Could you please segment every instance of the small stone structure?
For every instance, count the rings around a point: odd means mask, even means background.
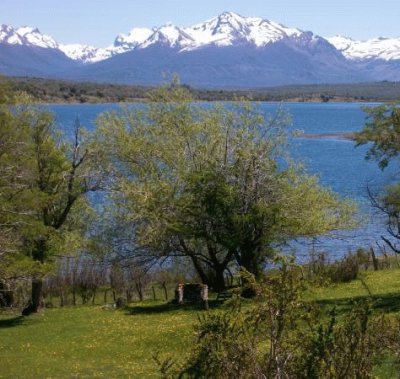
[[[208,286],[204,284],[196,284],[186,283],[188,284],[179,283],[175,291],[175,299],[176,303],[181,304],[195,304],[199,303],[203,304],[208,309]]]
[[[126,304],[126,303],[125,299],[124,299],[120,297],[116,299],[115,306],[117,308],[123,308]]]

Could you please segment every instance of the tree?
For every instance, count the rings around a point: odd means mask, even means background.
[[[394,184],[384,188],[382,192],[378,195],[373,194],[369,191],[369,196],[372,206],[383,214],[386,219],[386,229],[390,237],[390,239],[382,235],[381,238],[392,251],[397,254],[400,254],[400,248],[395,241],[400,241],[400,184]]]
[[[55,122],[52,114],[31,106],[21,105],[14,108],[5,107],[0,115],[2,139],[0,154],[0,171],[7,175],[2,175],[0,196],[4,199],[1,215],[6,220],[1,229],[3,234],[12,226],[13,240],[18,241],[12,258],[24,256],[29,258],[30,269],[24,268],[26,274],[32,277],[32,296],[30,306],[24,310],[25,315],[37,311],[40,305],[43,275],[49,268],[54,255],[66,249],[72,250],[71,244],[84,232],[82,215],[87,205],[85,195],[89,192],[98,190],[105,176],[105,172],[102,168],[102,158],[100,150],[87,136],[77,120],[72,140],[62,139],[55,127]]]
[[[115,181],[118,194],[115,198],[116,207],[121,206],[135,225],[137,243],[159,257],[188,256],[203,282],[218,290],[225,288],[224,275],[233,261],[256,275],[260,274],[267,258],[273,256],[276,244],[297,236],[311,236],[349,225],[351,206],[342,202],[330,192],[318,186],[315,178],[308,176],[286,158],[286,115],[280,109],[275,116],[266,119],[248,103],[225,106],[201,106],[194,104],[188,92],[174,81],[170,86],[159,88],[152,94],[149,104],[137,110],[125,108],[120,112],[109,112],[101,116],[98,121],[102,137],[101,143],[107,146],[117,176]]]
[[[383,169],[387,167],[390,161],[399,155],[400,151],[400,107],[396,104],[385,104],[377,107],[365,108],[364,111],[366,111],[368,116],[368,120],[361,132],[355,134],[356,145],[359,146],[369,143],[373,144],[368,150],[366,157],[366,159],[373,159],[377,161],[380,168]]]
[[[372,143],[367,152],[366,159],[372,159],[377,161],[379,166],[383,171],[389,164],[389,163],[397,158],[400,152],[400,109],[398,104],[386,104],[379,106],[365,109],[368,115],[368,120],[362,131],[355,134],[356,146]],[[380,194],[373,194],[368,188],[368,192],[372,206],[380,211],[386,218],[387,231],[392,239],[381,236],[382,239],[395,253],[400,254],[400,250],[396,245],[396,241],[400,240],[400,184],[386,186]]]
[[[10,87],[4,79],[0,78],[0,297],[3,297],[3,305],[12,306],[13,299],[11,283],[18,278],[27,277],[27,271],[32,269],[29,260],[24,259],[19,253],[22,243],[20,231],[25,225],[25,219],[28,212],[25,194],[28,189],[27,184],[24,180],[28,171],[32,168],[29,160],[25,161],[24,157],[27,149],[26,141],[28,133],[23,115],[17,111],[10,111],[15,108],[17,102],[25,98],[24,96],[11,91]]]
[[[78,119],[75,124],[74,135],[70,143],[58,140],[54,125],[54,119],[52,115],[34,110],[32,114],[30,130],[31,143],[36,169],[32,174],[31,179],[32,193],[37,201],[34,205],[36,209],[33,213],[33,218],[36,226],[24,236],[24,246],[28,255],[34,260],[43,264],[51,259],[51,255],[76,237],[84,233],[85,227],[82,223],[85,210],[88,206],[86,194],[100,190],[106,176],[106,172],[100,149],[96,144],[85,139],[85,132],[81,127]],[[32,311],[36,312],[40,302],[42,282],[40,278],[32,282]]]

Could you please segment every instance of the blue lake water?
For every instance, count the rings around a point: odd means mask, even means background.
[[[320,139],[294,138],[290,144],[291,156],[297,160],[304,162],[308,171],[319,176],[321,184],[330,188],[341,195],[356,200],[365,220],[364,226],[352,231],[335,233],[336,238],[328,237],[319,238],[311,243],[318,249],[328,251],[333,259],[359,247],[376,246],[376,242],[380,240],[380,236],[385,233],[384,220],[370,206],[366,191],[367,185],[374,191],[394,181],[395,169],[390,167],[383,172],[379,170],[375,162],[369,162],[364,159],[366,147],[355,148],[354,143],[350,141],[330,138]],[[301,130],[308,134],[351,132],[361,130],[366,120],[366,113],[361,109],[365,106],[372,106],[377,104],[337,103],[289,103],[282,106],[291,115],[292,121],[291,128]],[[55,113],[59,125],[66,132],[73,129],[75,118],[79,117],[81,124],[88,128],[94,128],[97,116],[104,111],[112,109],[119,109],[117,104],[85,105],[51,105],[46,107]],[[259,108],[267,114],[273,113],[281,104],[273,103],[258,103]],[[311,245],[310,241],[302,241],[301,252],[306,258]]]

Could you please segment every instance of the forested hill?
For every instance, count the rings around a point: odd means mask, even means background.
[[[282,101],[305,102],[350,102],[397,101],[400,97],[400,82],[385,82],[350,84],[329,84],[270,87],[261,89],[217,90],[200,89],[186,86],[196,100],[205,101],[229,101],[241,98],[257,101]],[[45,103],[100,103],[145,101],[152,87],[69,81],[36,78],[18,77],[10,77],[9,80],[13,89],[26,92],[34,97],[38,102]]]

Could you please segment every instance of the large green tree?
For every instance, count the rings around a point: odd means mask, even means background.
[[[12,292],[9,291],[7,277],[11,276],[15,277],[15,269],[21,267],[21,263],[16,265],[14,259],[22,241],[18,237],[18,232],[22,225],[22,219],[26,213],[26,209],[21,194],[25,191],[26,185],[22,179],[28,170],[29,166],[27,161],[25,166],[18,164],[25,152],[26,145],[25,144],[27,134],[25,129],[16,127],[18,117],[10,111],[10,106],[16,103],[16,94],[11,91],[5,80],[0,78],[0,304],[12,306]]]
[[[242,266],[257,276],[262,270],[267,258],[273,256],[276,244],[300,236],[313,236],[327,233],[331,230],[349,226],[353,208],[329,191],[319,186],[315,178],[307,175],[286,158],[286,133],[287,116],[281,110],[267,119],[248,103],[209,106],[194,104],[188,92],[176,83],[155,90],[148,104],[139,109],[124,109],[119,112],[109,112],[101,116],[98,121],[103,143],[107,147],[116,172],[116,206],[122,207],[136,225],[135,230],[138,245],[148,248],[149,253],[164,257],[182,255],[190,259],[202,280],[217,290],[224,289],[224,274],[232,263]]]
[[[82,223],[82,216],[88,208],[86,193],[100,189],[105,173],[101,151],[76,121],[73,136],[62,138],[56,127],[54,116],[50,113],[33,106],[20,104],[13,107],[4,106],[0,114],[1,129],[0,158],[0,196],[2,205],[0,211],[0,235],[1,241],[0,256],[3,255],[0,265],[5,273],[7,268],[17,269],[27,277],[32,277],[32,290],[31,303],[24,311],[25,315],[36,311],[40,307],[43,276],[54,260],[54,256],[73,249],[73,242],[80,240],[86,228]],[[24,97],[21,101],[26,102]]]

